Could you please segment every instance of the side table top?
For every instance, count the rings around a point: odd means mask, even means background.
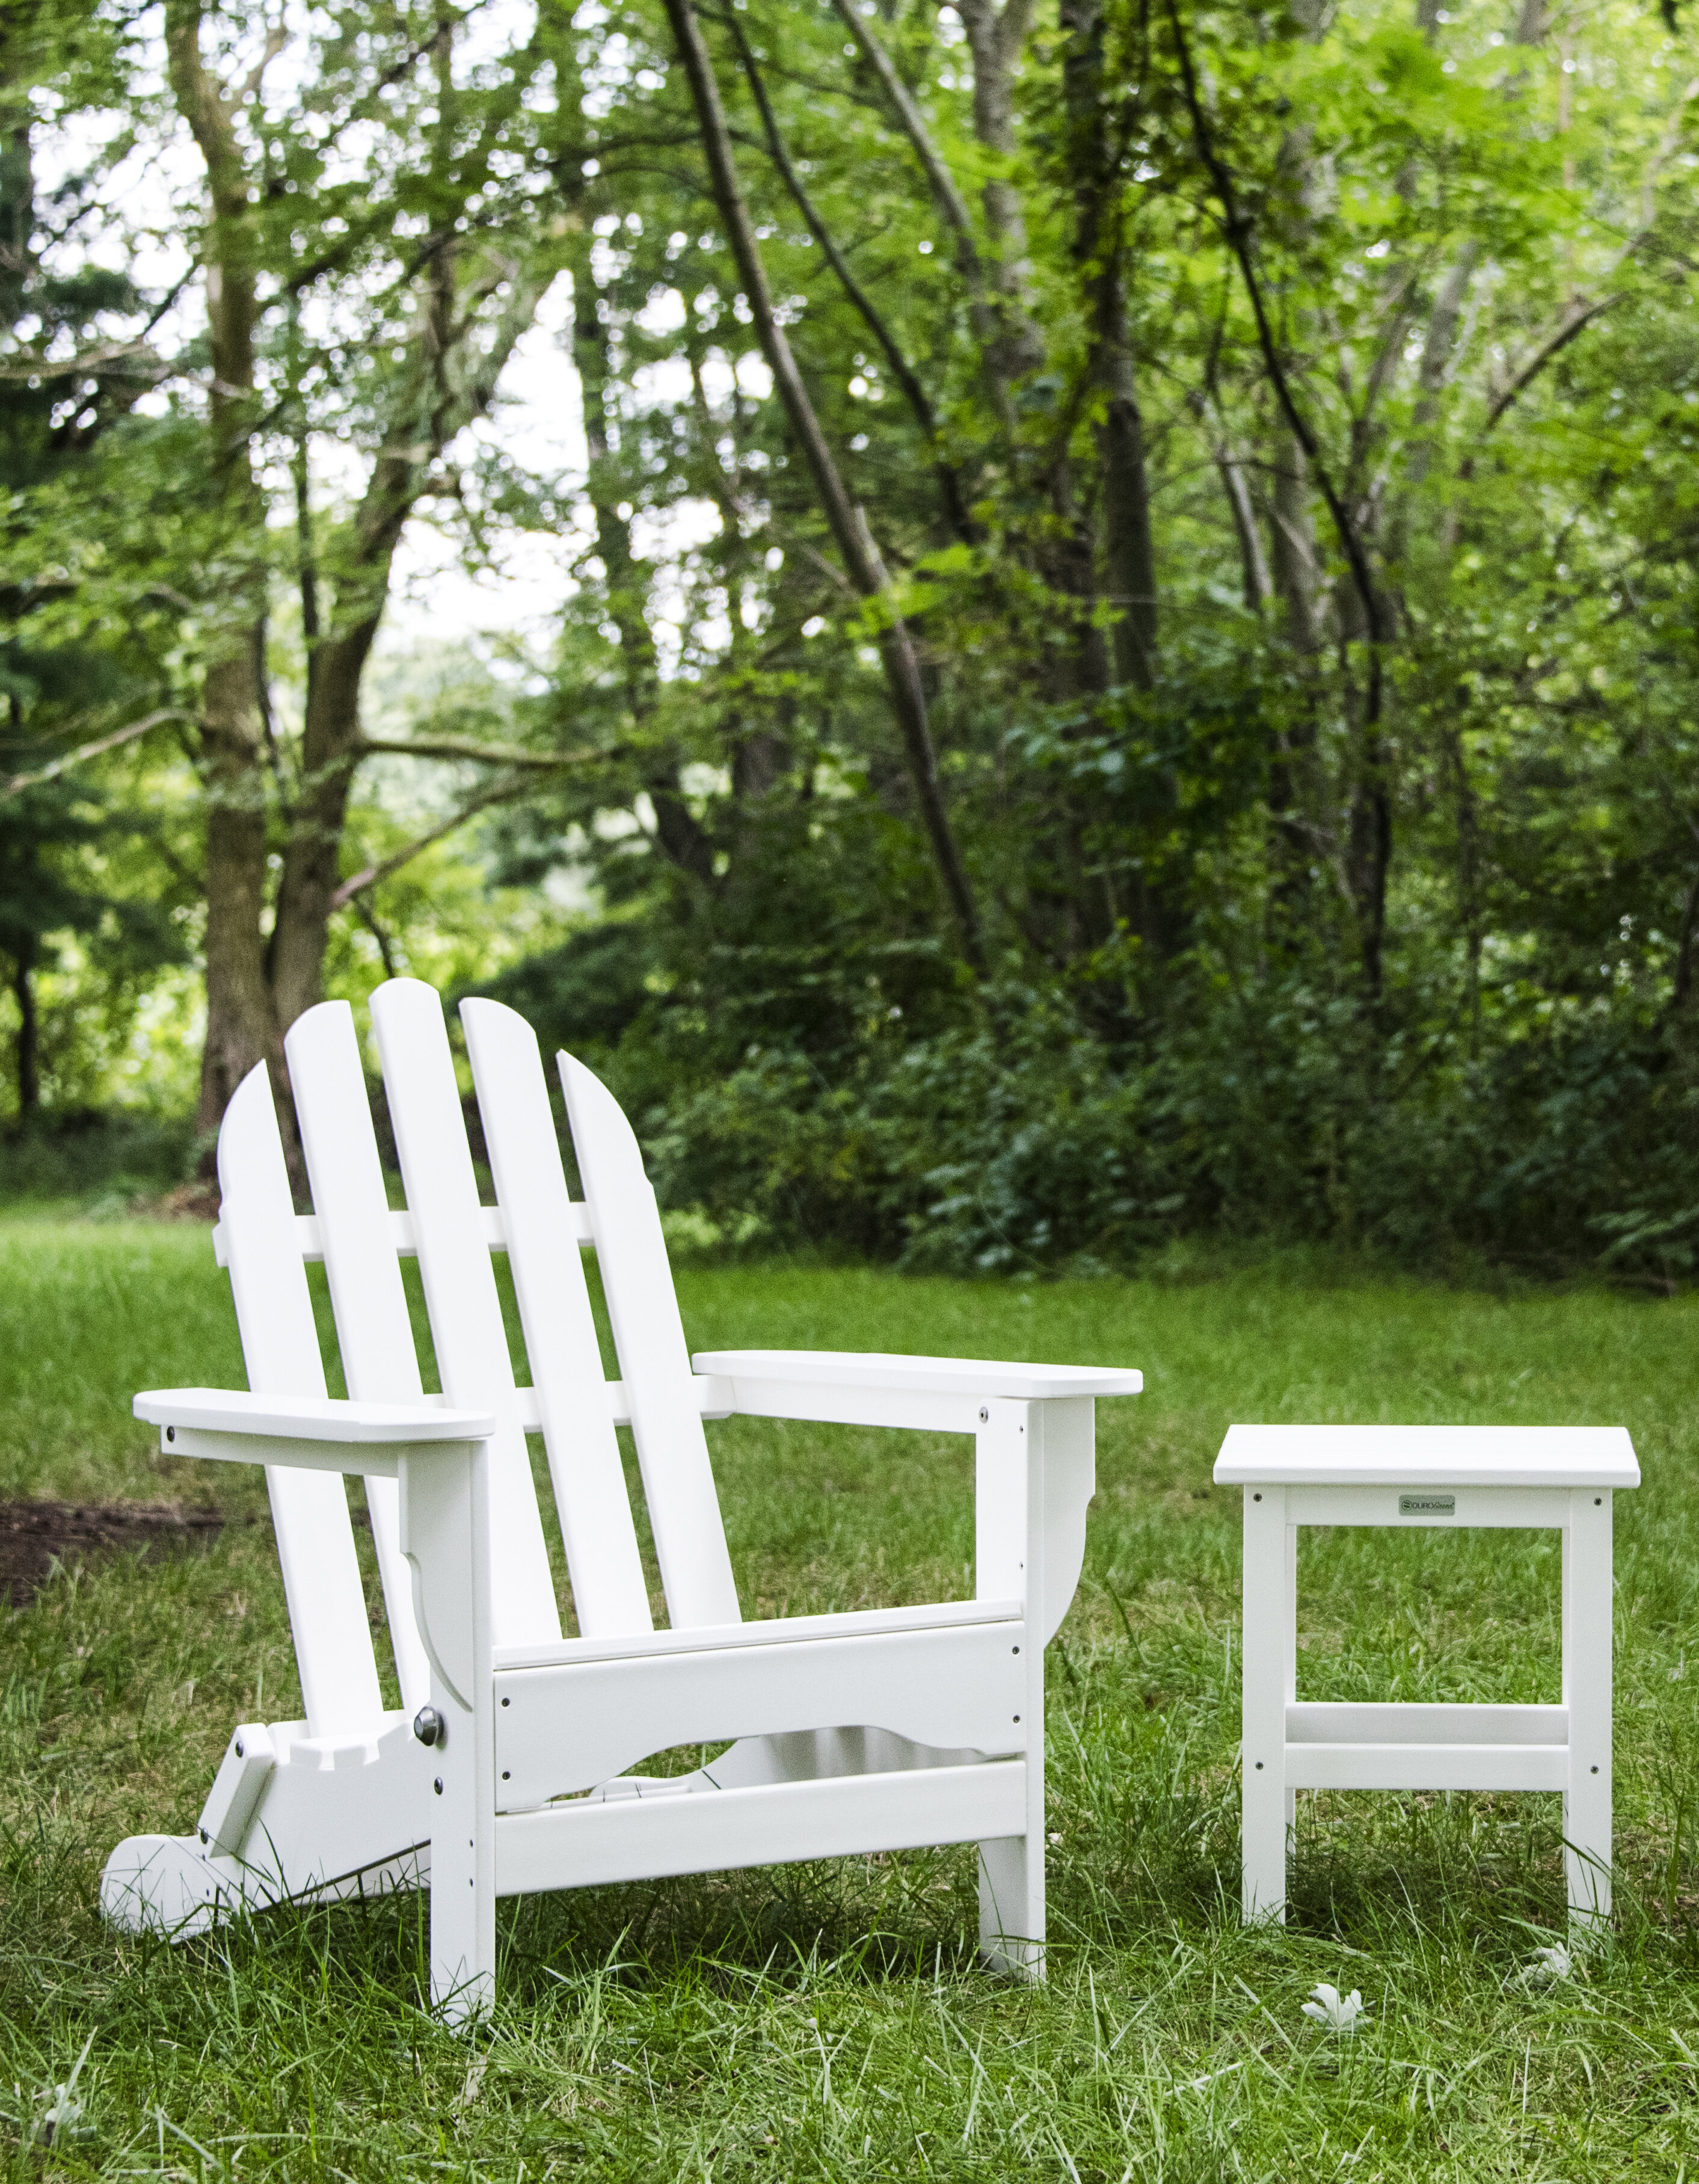
[[[1420,1426],[1233,1424],[1225,1437],[1214,1468],[1215,1483],[1224,1485],[1365,1485],[1634,1488],[1641,1479],[1630,1436],[1624,1427]]]

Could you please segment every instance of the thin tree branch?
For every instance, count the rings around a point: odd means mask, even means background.
[[[331,894],[328,908],[331,915],[344,908],[350,901],[389,877],[482,811],[500,803],[515,800],[522,792],[519,785],[507,783],[482,794],[446,820],[386,858],[368,866],[340,883]]]
[[[1407,333],[1411,320],[1411,304],[1418,276],[1413,269],[1393,287],[1384,334],[1369,368],[1360,409],[1351,421],[1351,451],[1347,465],[1346,491],[1355,493],[1370,447],[1373,418],[1379,399],[1394,376],[1402,354]]]
[[[1588,304],[1572,308],[1559,326],[1540,344],[1490,405],[1482,432],[1490,432],[1543,368],[1565,348],[1592,320],[1625,298],[1625,292],[1618,292]]]
[[[755,327],[792,434],[804,460],[846,572],[862,599],[876,604],[881,621],[879,645],[892,704],[901,733],[922,822],[970,967],[983,973],[985,957],[976,905],[951,823],[939,770],[919,660],[865,515],[847,488],[774,306],[764,261],[742,188],[714,70],[692,0],[665,0],[673,41],[691,90],[715,203],[725,230]]]
[[[844,293],[877,340],[922,433],[933,448],[935,465],[947,517],[958,538],[972,544],[979,535],[965,506],[959,472],[938,450],[938,421],[928,397],[881,315],[855,278],[805,190],[786,148],[753,51],[737,15],[723,17],[737,47],[740,64],[760,114],[769,153]]]
[[[1490,432],[1540,371],[1591,321],[1626,298],[1626,292],[1618,291],[1589,304],[1573,304],[1554,330],[1541,342],[1491,405],[1482,433]],[[1641,225],[1612,259],[1602,277],[1609,281],[1652,233],[1656,220],[1656,187],[1662,170],[1680,142],[1687,108],[1699,97],[1699,78],[1685,86],[1641,181]]]
[[[973,236],[970,212],[944,159],[933,144],[923,116],[880,41],[849,0],[832,0],[835,8],[873,69],[927,176],[939,209],[956,237],[958,256],[963,274],[977,295],[983,290],[983,270]]]
[[[488,744],[468,738],[427,736],[410,738],[361,738],[353,748],[356,759],[378,755],[448,760],[465,760],[537,772],[555,772],[608,757],[611,754],[600,749],[547,755],[519,746]]]
[[[82,744],[38,770],[18,774],[0,788],[0,800],[4,800],[26,788],[45,783],[86,760],[135,741],[157,727],[169,722],[201,724],[201,716],[178,707],[163,708],[125,727]]]
[[[140,342],[132,343],[114,344],[64,359],[52,360],[24,354],[16,361],[0,365],[0,381],[13,382],[92,376],[142,357],[153,368],[149,376],[153,384],[170,374],[172,369]]]
[[[1363,610],[1366,628],[1372,644],[1378,646],[1384,635],[1380,605],[1364,543],[1323,460],[1318,437],[1297,403],[1275,338],[1251,248],[1249,223],[1239,208],[1233,176],[1216,148],[1204,110],[1190,50],[1176,0],[1167,0],[1167,10],[1175,38],[1185,101],[1198,150],[1222,206],[1224,234],[1241,274],[1252,309],[1263,360],[1280,410],[1309,462],[1332,519]]]

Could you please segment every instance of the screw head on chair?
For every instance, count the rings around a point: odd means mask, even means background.
[[[419,1741],[428,1747],[446,1741],[446,1724],[439,1711],[433,1707],[428,1705],[421,1708],[414,1718],[413,1730]]]

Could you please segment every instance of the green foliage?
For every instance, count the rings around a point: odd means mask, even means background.
[[[0,603],[0,956],[8,984],[0,1029],[11,1033],[15,1061],[0,1097],[0,1117],[28,1126],[44,1106],[70,1117],[81,1106],[134,1097],[118,1061],[163,970],[185,960],[181,892],[151,870],[138,874],[137,841],[152,853],[160,832],[157,813],[115,808],[99,788],[63,771],[78,724],[127,700],[135,681],[107,645],[66,623],[62,603],[74,586],[64,566],[45,566],[29,515],[38,499],[79,498],[86,489],[97,406],[124,382],[125,363],[82,384],[63,364],[140,304],[128,276],[71,252],[47,266],[35,248],[40,210],[31,158],[32,103],[52,81],[71,109],[113,98],[117,52],[109,29],[80,6],[57,18],[30,5],[9,14],[0,36],[0,532],[11,545]]]
[[[89,359],[72,401],[8,370],[10,670],[42,753],[130,719],[159,724],[81,772],[23,887],[63,1005],[45,1102],[183,1093],[196,1024],[165,949],[198,946],[209,776],[199,711],[206,672],[263,605],[266,716],[239,794],[263,811],[262,963],[324,827],[339,879],[323,987],[358,999],[387,968],[504,994],[605,1069],[635,1112],[672,1210],[716,1228],[978,1270],[1136,1264],[1186,1234],[1332,1240],[1437,1263],[1478,1254],[1668,1284],[1692,1269],[1699,813],[1695,627],[1699,327],[1691,242],[1699,170],[1685,23],[1616,0],[1581,18],[1485,1],[1425,15],[1385,0],[1332,14],[1061,0],[999,49],[989,11],[761,0],[704,17],[740,180],[795,365],[891,585],[855,596],[754,327],[661,8],[632,0],[446,33],[410,4],[290,21],[287,64],[245,18],[196,18],[203,61],[226,85],[247,194],[233,218],[258,287],[247,496],[231,493],[198,343],[81,239],[142,241],[114,179],[181,131],[154,93],[148,25],[37,15],[6,53],[39,142],[99,147],[36,219],[11,287],[10,357]],[[546,642],[376,655],[359,716],[368,736],[439,755],[307,748],[315,677],[352,675],[407,526],[424,523],[486,575],[531,533],[571,541],[572,578]],[[584,426],[583,471],[554,476],[507,432],[493,375],[547,297],[571,290],[559,387]],[[943,802],[978,917],[984,970],[955,927],[878,648],[897,616],[916,644]],[[131,828],[126,875],[99,871],[96,824]],[[148,982],[166,997],[148,1063],[131,1067]],[[876,38],[914,101],[905,119],[873,65]],[[190,192],[181,220],[212,248],[213,215]]]
[[[0,1142],[0,1200],[14,1218],[25,1207],[63,1206],[69,1201],[106,1219],[126,1212],[137,1198],[157,1199],[187,1179],[197,1148],[189,1121],[174,1114],[77,1112],[74,1110],[53,1112],[29,1131]]]
[[[1688,259],[1696,156],[1675,43],[1644,13],[1618,8],[1514,42],[1483,8],[1423,33],[1379,8],[1279,39],[1232,8],[1179,20],[1207,71],[1207,130],[1250,226],[1271,333],[1262,346],[1186,99],[1173,25],[1117,7],[1037,24],[1014,98],[1019,152],[1000,169],[969,115],[972,76],[954,20],[900,12],[883,28],[965,191],[1002,174],[1026,220],[1025,297],[1044,354],[999,415],[961,271],[888,109],[829,13],[777,6],[745,25],[813,205],[928,387],[975,526],[954,541],[918,421],[770,165],[729,41],[717,44],[743,168],[799,359],[934,666],[934,720],[954,819],[996,939],[994,975],[976,988],[954,972],[861,615],[845,614],[819,566],[826,542],[731,318],[723,245],[621,136],[666,126],[679,94],[649,17],[620,17],[627,47],[598,78],[593,278],[616,428],[598,484],[603,554],[569,613],[553,700],[610,738],[608,764],[510,827],[515,877],[564,852],[592,866],[619,925],[504,986],[604,1063],[637,1112],[666,1198],[795,1239],[978,1269],[1127,1263],[1189,1231],[1337,1238],[1434,1262],[1479,1252],[1546,1269],[1594,1260],[1655,1284],[1685,1274],[1694,1202],[1695,759],[1688,411],[1699,382]],[[1117,621],[1111,539],[1093,513],[1077,561],[1067,526],[1109,491],[1089,313],[1103,250],[1078,226],[1092,191],[1099,236],[1117,234],[1141,399],[1160,596],[1160,660],[1149,690],[1091,668]],[[658,604],[647,570],[605,566],[609,502],[638,521],[694,492],[720,504],[718,533],[678,563],[677,671],[646,707],[629,681],[631,609]],[[1316,488],[1325,474],[1368,557],[1384,632],[1372,660],[1345,547]],[[1222,481],[1236,464],[1272,593],[1243,603],[1254,573]],[[1301,463],[1273,380],[1276,366],[1317,448]],[[665,825],[655,781],[682,786],[694,831]],[[1086,38],[1103,41],[1100,89],[1083,93]],[[1094,114],[1121,148],[1101,167]]]

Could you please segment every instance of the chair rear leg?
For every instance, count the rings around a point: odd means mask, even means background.
[[[1033,1981],[1045,1977],[1045,1702],[1043,1645],[1028,1643],[1023,1663],[1026,1686],[1020,1723],[1025,1747],[1025,1833],[978,1842],[980,1955],[990,1968]],[[1029,1630],[1042,1623],[1042,1604],[1029,1598]],[[1036,1569],[1042,1562],[1029,1538],[1027,1559]]]
[[[992,1969],[1033,1980],[1044,1978],[1045,1928],[1044,1862],[1043,1841],[1030,1835],[983,1841],[978,1845],[981,1956]]]

